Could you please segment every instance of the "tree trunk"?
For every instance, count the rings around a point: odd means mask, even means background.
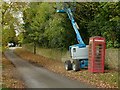
[[[36,54],[36,42],[34,40],[34,54]]]

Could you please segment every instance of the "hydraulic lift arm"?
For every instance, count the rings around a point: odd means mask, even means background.
[[[70,8],[66,8],[63,10],[57,10],[57,12],[63,13],[67,13],[68,16],[71,21],[71,23],[74,29],[76,34],[77,40],[79,44],[76,44],[77,46],[81,48],[82,47],[86,47],[85,43],[83,41],[81,36],[79,32],[79,28],[77,24],[74,19],[72,12]]]

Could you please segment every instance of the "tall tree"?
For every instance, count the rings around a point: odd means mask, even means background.
[[[18,12],[19,12],[23,9],[21,9],[25,4],[26,3],[14,2],[3,2],[2,5],[2,40],[3,46],[6,46],[8,42],[15,42],[16,40],[16,34],[15,29],[16,25],[18,28],[20,26],[20,22],[21,22],[18,17],[19,16]]]
[[[55,6],[56,8],[55,3],[51,3],[35,2],[33,3],[29,3],[29,8],[27,8],[24,12],[24,20],[25,24],[24,25],[24,29],[26,30],[25,39],[26,37],[25,42],[33,42],[33,41],[42,46],[52,48],[68,48],[68,46],[73,44],[77,43],[76,39],[76,35],[74,31],[70,21],[68,18],[67,14],[62,14],[56,13]],[[109,2],[103,3],[98,3],[100,2],[94,3],[77,3],[76,6],[76,10],[74,13],[73,11],[74,17],[80,28],[80,30],[79,31],[82,37],[86,44],[88,44],[89,40],[89,37],[98,35],[101,36],[105,37],[107,42],[107,47],[119,47],[120,45],[119,35],[120,17],[119,12],[120,14],[120,7],[119,2],[113,3],[107,3]]]
[[[94,20],[89,22],[88,27],[90,35],[91,36],[98,35],[102,36],[106,38],[107,46],[108,47],[120,47],[120,38],[119,40],[120,32],[120,2],[115,2],[117,3],[113,2],[115,3],[100,3],[99,8],[98,6],[98,10],[99,10],[97,14],[95,15]]]

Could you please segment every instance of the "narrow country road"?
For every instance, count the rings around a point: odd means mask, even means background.
[[[13,52],[13,48],[11,48],[5,52],[5,56],[15,65],[17,69],[20,74],[21,77],[25,83],[25,84],[27,87],[28,88],[91,88],[93,87],[82,82],[74,81],[76,80],[71,80],[65,77],[58,74],[56,74],[54,73],[49,71],[42,67],[38,67],[31,64],[25,60],[24,60],[19,57]]]

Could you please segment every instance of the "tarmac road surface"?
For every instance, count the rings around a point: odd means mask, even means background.
[[[60,75],[55,73],[51,72],[48,70],[42,67],[38,67],[31,64],[25,60],[22,59],[13,52],[13,49],[15,49],[15,48],[11,48],[5,52],[5,56],[16,66],[16,68],[20,75],[23,80],[24,81],[27,88],[92,88],[94,87],[85,83],[74,80],[71,80],[66,77]]]

